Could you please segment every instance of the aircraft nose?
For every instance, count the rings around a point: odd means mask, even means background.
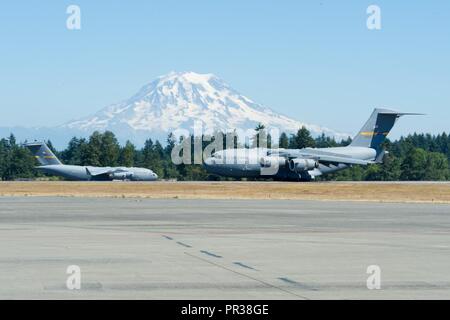
[[[216,172],[218,169],[216,161],[217,160],[213,158],[215,157],[212,157],[205,159],[203,165],[206,171],[210,173],[216,173]]]
[[[154,172],[153,171],[148,169],[147,174],[148,179],[152,181],[155,180],[159,179],[158,178],[158,175]]]
[[[203,165],[206,170],[206,171],[211,172],[213,168],[213,167],[215,164],[215,160],[211,157],[208,158],[204,160]]]
[[[215,161],[213,157],[210,157],[206,159],[205,158],[204,163],[205,167],[209,167],[210,166],[215,165]]]

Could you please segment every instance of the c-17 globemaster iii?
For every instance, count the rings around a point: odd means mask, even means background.
[[[35,168],[46,173],[64,177],[69,180],[103,181],[119,180],[142,181],[152,181],[157,180],[158,177],[152,170],[144,168],[128,167],[99,167],[89,166],[65,165],[59,160],[45,143],[42,142],[26,143],[25,146],[30,149],[30,150],[41,165]]]
[[[324,148],[280,149],[255,148],[251,149],[229,149],[218,151],[204,161],[204,166],[208,172],[224,176],[240,178],[271,178],[275,180],[298,181],[309,181],[317,176],[342,170],[354,165],[365,165],[377,163],[382,163],[386,153],[382,145],[397,119],[404,115],[420,115],[416,113],[402,113],[387,109],[375,108],[369,119],[352,141],[349,146]]]

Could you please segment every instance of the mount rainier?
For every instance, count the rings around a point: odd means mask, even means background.
[[[202,122],[204,132],[211,132],[218,130],[227,131],[235,129],[245,130],[254,129],[260,122],[268,128],[277,128],[288,133],[294,133],[303,125],[315,136],[324,133],[339,139],[348,137],[330,129],[297,121],[275,112],[269,108],[256,103],[235,90],[222,80],[212,74],[200,74],[192,72],[183,72],[179,73],[171,72],[142,87],[136,94],[127,100],[108,106],[94,114],[90,116],[63,124],[62,128],[83,132],[89,134],[96,130],[102,131],[109,130],[115,133],[120,140],[129,139],[138,144],[149,137],[165,140],[168,134],[177,129],[185,129],[192,133],[195,122]]]

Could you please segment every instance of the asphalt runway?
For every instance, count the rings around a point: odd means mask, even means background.
[[[264,200],[175,200],[33,197],[0,197],[0,299],[301,299],[450,299],[450,204],[414,204]],[[69,290],[65,284],[69,275],[65,272],[70,265],[78,265],[81,271],[81,290]],[[381,289],[369,290],[365,282],[369,276],[366,272],[369,265],[378,265],[381,271]]]

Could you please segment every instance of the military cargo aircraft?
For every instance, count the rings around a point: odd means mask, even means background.
[[[387,109],[375,108],[369,119],[354,138],[349,146],[324,148],[280,149],[255,148],[251,149],[229,149],[218,151],[204,161],[204,166],[209,173],[236,178],[270,178],[275,180],[298,181],[309,181],[318,176],[342,170],[354,165],[365,165],[383,162],[384,157],[387,152],[383,149],[382,144],[398,118],[404,115],[420,115],[416,113],[402,113]]]
[[[30,150],[41,165],[35,168],[46,173],[63,177],[69,180],[100,181],[125,180],[134,181],[152,181],[157,180],[158,177],[152,170],[144,168],[128,167],[99,167],[89,166],[65,165],[59,160],[45,143],[42,142],[26,143],[25,146],[30,149]]]

